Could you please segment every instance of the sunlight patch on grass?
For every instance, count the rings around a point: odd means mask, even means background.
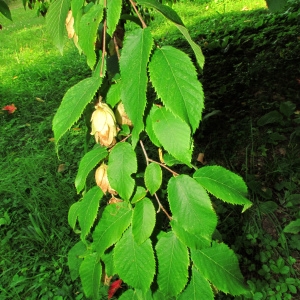
[[[214,25],[211,21],[215,18],[217,19],[224,18],[231,13],[237,12],[240,13],[261,9],[266,9],[266,4],[265,0],[249,1],[220,0],[208,1],[201,1],[189,2],[185,1],[175,3],[172,8],[176,11],[187,28],[191,31],[191,36],[196,28],[198,36],[199,32],[207,30],[208,26],[210,26],[209,30],[213,30],[215,29]],[[182,36],[173,24],[165,19],[161,14],[155,12],[155,20],[151,24],[152,32],[155,38],[165,40],[176,39]],[[209,17],[210,19],[209,25],[207,26],[206,22]]]

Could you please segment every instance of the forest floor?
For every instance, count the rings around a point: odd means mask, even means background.
[[[226,242],[239,254],[241,269],[256,299],[300,299],[300,246],[299,221],[292,227],[285,228],[291,221],[300,220],[300,3],[296,3],[283,13],[270,14],[264,7],[264,1],[203,1],[175,4],[174,8],[187,24],[193,38],[202,48],[206,60],[204,69],[199,78],[203,85],[205,96],[205,109],[202,122],[195,135],[195,161],[199,153],[203,153],[205,158],[196,164],[221,165],[241,175],[249,186],[249,198],[254,205],[242,215],[240,208],[215,201],[215,210],[220,217],[217,238]],[[81,145],[87,128],[74,126],[61,142],[58,157],[55,151],[51,122],[65,91],[90,73],[83,56],[79,56],[77,50],[70,41],[66,41],[64,57],[56,50],[46,32],[44,19],[36,16],[34,11],[25,10],[16,4],[12,9],[13,23],[0,18],[3,29],[0,33],[0,108],[13,103],[17,108],[15,112],[0,111],[0,171],[0,300],[11,299],[85,299],[78,282],[72,282],[66,264],[68,251],[76,238],[66,220],[69,206],[80,197],[75,192],[74,184],[78,163],[84,152]],[[170,43],[194,57],[188,46],[171,25],[156,16],[152,28],[159,44]],[[219,294],[218,299],[233,299],[228,296]]]

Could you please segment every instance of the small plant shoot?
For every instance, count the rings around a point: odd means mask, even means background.
[[[92,75],[79,82],[67,91],[53,120],[53,129],[56,142],[84,115],[91,122],[85,145],[86,152],[80,161],[75,186],[78,194],[82,193],[82,198],[70,207],[68,219],[69,224],[78,235],[78,242],[69,250],[68,263],[72,279],[80,278],[86,298],[97,300],[101,298],[100,290],[107,289],[108,298],[117,296],[121,299],[213,299],[219,291],[236,296],[249,293],[240,270],[236,254],[226,244],[213,239],[218,220],[212,200],[211,195],[232,205],[240,205],[244,211],[252,205],[247,198],[247,187],[241,177],[219,166],[207,166],[197,169],[193,164],[193,135],[201,122],[204,105],[204,94],[196,72],[204,67],[204,58],[201,49],[191,38],[179,15],[170,7],[153,0],[126,1],[114,0],[85,1],[71,0],[55,0],[50,4],[46,19],[54,44],[63,52],[65,30],[73,40],[80,53],[84,54]],[[194,61],[185,52],[168,45],[160,46],[153,36],[148,23],[153,11],[158,12],[175,25],[192,49]]]

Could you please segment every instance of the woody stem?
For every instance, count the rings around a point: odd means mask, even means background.
[[[135,11],[138,16],[138,17],[140,20],[142,24],[142,27],[144,28],[148,27],[147,26],[141,16],[137,9],[136,4],[136,3],[131,0],[129,0]]]
[[[149,165],[149,161],[150,162],[158,163],[160,166],[161,164],[157,162],[152,160],[153,159],[149,159],[148,155],[144,146],[143,142],[140,139],[140,144],[144,154],[146,161],[147,166]],[[160,210],[160,209],[165,213],[169,220],[172,220],[172,218],[165,209],[161,203],[156,193],[154,193],[154,195],[156,199],[159,206],[158,213]],[[172,172],[174,176],[174,172],[168,168],[168,170]],[[176,174],[178,175],[177,172]]]
[[[102,58],[100,72],[100,77],[103,77],[104,73],[103,75],[104,63],[106,51],[106,31],[107,27],[106,23],[106,19],[105,18],[103,26],[103,30],[102,47]],[[104,0],[104,6],[106,9],[107,4],[107,0]]]

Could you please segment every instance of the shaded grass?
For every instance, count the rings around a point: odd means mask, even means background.
[[[0,291],[2,299],[75,299],[75,291],[80,295],[76,289],[76,283],[72,282],[66,265],[68,251],[73,243],[74,236],[67,223],[67,216],[70,205],[78,199],[73,183],[76,173],[79,158],[83,151],[82,147],[85,131],[72,131],[66,135],[61,144],[62,151],[60,157],[56,156],[51,123],[54,115],[65,92],[73,85],[90,74],[83,57],[79,56],[76,48],[67,40],[63,57],[55,48],[45,30],[45,19],[36,16],[34,11],[26,11],[18,4],[12,11],[14,22],[0,20],[4,28],[1,33],[0,56],[0,106],[14,103],[17,108],[14,114],[10,115],[3,111],[0,114],[0,133],[2,137],[0,144],[1,159],[0,164],[1,173],[0,184],[0,218],[6,213],[11,220],[2,226],[0,252],[1,260]]]

